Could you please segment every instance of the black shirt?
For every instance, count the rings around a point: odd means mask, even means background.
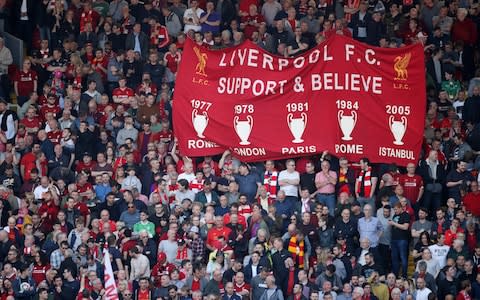
[[[394,226],[392,226],[391,232],[392,240],[408,240],[409,238],[409,229],[403,230]],[[395,214],[392,219],[395,223],[402,224],[409,223],[410,219],[409,213],[405,212],[400,213],[402,214]]]
[[[361,270],[362,274],[366,278],[370,277],[373,272],[377,272],[381,275],[385,275],[385,273],[381,265],[374,264],[372,265],[366,265],[362,266]]]
[[[315,173],[310,174],[308,173],[304,173],[300,175],[300,184],[301,188],[306,188],[308,189],[310,194],[312,194],[316,191],[315,182]]]
[[[460,173],[456,170],[452,170],[447,176],[446,180],[447,184],[449,182],[457,182],[463,179],[464,183],[463,185],[458,185],[451,187],[448,188],[448,193],[449,197],[451,197],[459,201],[461,197],[460,193],[460,189],[462,186],[466,186],[467,181],[474,181],[475,179],[470,173],[465,171],[465,172]]]
[[[126,36],[125,34],[113,34],[109,37],[109,41],[110,39],[112,45],[112,49],[114,49],[114,51],[123,50],[125,50],[125,46]]]
[[[350,243],[354,243],[358,238],[357,224],[351,217],[347,223],[345,223],[341,218],[335,222],[334,231],[334,235],[335,241],[339,235],[343,235],[346,240],[347,240],[347,244]]]

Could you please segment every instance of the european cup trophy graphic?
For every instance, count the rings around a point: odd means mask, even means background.
[[[287,123],[292,134],[294,138],[292,141],[294,143],[301,143],[305,141],[302,138],[302,136],[306,127],[307,123],[307,115],[304,111],[301,115],[301,118],[293,118],[293,114],[289,113],[287,116]]]
[[[404,144],[402,140],[405,134],[407,127],[407,118],[404,116],[402,116],[400,121],[396,121],[394,117],[395,116],[390,115],[389,120],[389,126],[395,140],[393,143],[396,145],[404,145]]]
[[[238,143],[241,145],[250,145],[250,142],[248,141],[251,131],[253,127],[253,117],[250,115],[246,115],[246,120],[242,121],[240,121],[238,116],[234,116],[234,128],[237,134],[241,141]]]
[[[207,112],[204,111],[203,114],[198,114],[197,108],[192,111],[192,123],[196,132],[197,132],[197,136],[200,138],[206,138],[203,134],[208,124],[209,118]]]
[[[342,140],[347,141],[353,140],[352,139],[351,134],[356,124],[357,120],[357,115],[356,111],[352,110],[350,116],[344,115],[344,111],[339,109],[338,114],[338,120],[340,128],[343,134]]]

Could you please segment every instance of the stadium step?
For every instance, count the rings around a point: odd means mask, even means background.
[[[413,258],[412,254],[411,256],[410,254],[408,257],[408,267],[407,274],[408,274],[407,278],[411,278],[411,277],[415,271],[415,264]]]

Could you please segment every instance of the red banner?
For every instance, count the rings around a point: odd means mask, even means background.
[[[173,109],[174,129],[179,141],[179,149],[183,155],[198,156],[217,154],[228,148],[243,161],[254,161],[310,155],[327,150],[334,155],[346,157],[354,161],[367,156],[372,162],[392,162],[402,165],[418,159],[423,137],[426,99],[425,88],[424,53],[421,44],[395,49],[375,48],[336,34],[314,49],[294,58],[283,58],[270,54],[248,40],[239,46],[222,50],[209,50],[189,40],[185,45],[175,91]]]

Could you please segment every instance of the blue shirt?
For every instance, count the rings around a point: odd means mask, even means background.
[[[140,221],[140,214],[138,210],[136,210],[134,214],[130,213],[127,211],[122,212],[122,213],[120,217],[120,221],[123,221],[128,228],[133,229],[134,224]]]
[[[219,32],[219,25],[215,26],[210,25],[205,23],[202,23],[201,26],[201,32],[204,33],[210,31],[214,34]],[[217,12],[213,11],[214,12],[211,12],[207,19],[208,22],[215,22],[220,21],[220,16]],[[203,12],[200,18],[205,17],[203,16],[207,15],[207,12]]]
[[[235,181],[238,183],[239,187],[239,192],[247,195],[248,201],[252,204],[256,195],[257,189],[257,183],[260,183],[260,180],[257,174],[253,173],[249,173],[246,175],[234,175]]]
[[[134,34],[134,49],[132,49],[136,52],[142,53],[141,52],[141,48],[139,38],[139,34]]]
[[[378,233],[383,231],[383,227],[381,222],[375,217],[369,217],[371,218],[367,221],[366,217],[363,217],[358,220],[358,231],[360,234],[360,239],[364,238],[368,238],[369,242],[370,240],[370,245],[372,248],[377,247],[379,242],[379,238]]]
[[[111,192],[111,188],[109,185],[105,185],[101,184],[99,185],[95,185],[95,191],[96,195],[100,200],[100,202],[104,202],[105,200],[106,195],[110,192]]]
[[[282,201],[279,201],[278,198],[274,205],[276,209],[277,214],[281,216],[281,215],[285,215],[288,217],[285,219],[283,219],[283,226],[286,228],[290,222],[290,218],[294,211],[294,205],[290,200],[286,199]]]

